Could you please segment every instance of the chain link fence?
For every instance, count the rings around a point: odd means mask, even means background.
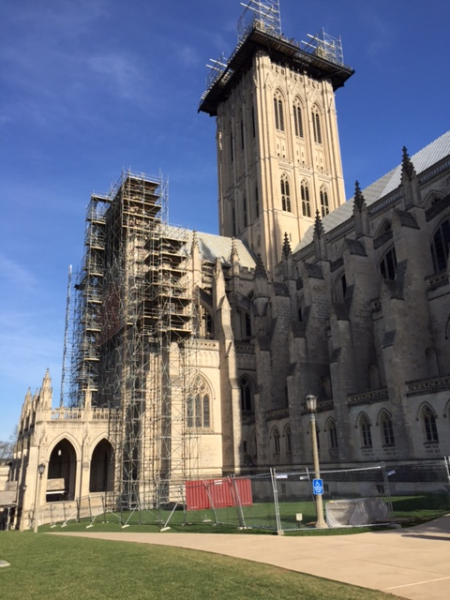
[[[420,516],[430,518],[434,518],[444,513],[450,513],[450,461],[448,456],[442,459],[425,461],[418,463],[407,462],[396,464],[387,470],[388,487],[390,491],[395,521],[400,524],[407,522],[412,524]]]
[[[89,527],[101,522],[117,523],[120,527],[141,524],[156,525],[161,532],[172,526],[224,525],[244,529],[258,529],[279,532],[315,528],[317,518],[316,499],[313,493],[314,473],[309,468],[292,471],[271,469],[270,472],[242,477],[228,477],[197,481],[188,481],[178,487],[169,500],[166,493],[159,501],[157,496],[149,503],[113,507],[105,495],[88,496],[71,503],[61,502],[48,504],[41,509],[40,521],[63,526],[70,522],[85,521]],[[345,527],[387,525],[413,521],[415,517],[433,518],[450,511],[450,464],[448,458],[438,460],[396,464],[392,467],[381,464],[368,467],[322,470],[324,516],[329,527]],[[34,521],[30,514],[30,525]]]

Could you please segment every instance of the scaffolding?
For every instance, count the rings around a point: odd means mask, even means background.
[[[88,396],[93,406],[109,408],[109,436],[114,449],[114,484],[108,503],[121,510],[150,509],[158,504],[182,500],[178,492],[186,478],[195,478],[198,467],[198,432],[186,423],[186,404],[194,392],[197,348],[194,339],[196,303],[188,268],[187,231],[167,224],[168,183],[161,178],[152,178],[125,172],[107,196],[93,195],[87,209],[84,258],[75,286],[76,294],[73,313],[74,333],[69,401],[70,406],[83,406]]]
[[[199,110],[203,110],[206,105],[205,100],[215,86],[216,92],[228,85],[231,80],[239,73],[245,60],[249,58],[258,46],[266,51],[270,49],[272,56],[278,56],[278,59],[293,61],[302,71],[310,69],[324,71],[333,75],[344,74],[347,79],[350,70],[344,63],[342,43],[340,37],[334,37],[326,33],[323,29],[315,35],[307,34],[308,41],[297,42],[294,38],[288,39],[282,32],[280,6],[279,0],[249,0],[245,3],[241,2],[244,10],[237,23],[237,44],[231,55],[227,59],[223,52],[216,60],[211,58],[206,66],[209,70],[206,79],[206,90],[202,96]]]
[[[256,27],[276,37],[281,37],[281,21],[279,0],[251,0],[246,3],[241,2],[241,6],[245,9],[238,21],[237,31],[238,37],[238,44],[242,42],[251,30]]]

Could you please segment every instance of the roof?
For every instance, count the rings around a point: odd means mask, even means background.
[[[241,240],[214,234],[199,232],[182,228],[170,227],[172,235],[186,241],[185,252],[190,255],[191,251],[194,234],[197,238],[202,260],[208,262],[215,263],[218,258],[222,264],[231,264],[231,256],[233,243],[238,255],[240,267],[255,269],[256,260],[252,253]]]
[[[450,130],[411,157],[417,176],[450,154]],[[400,164],[376,181],[367,187],[362,192],[367,206],[370,206],[399,187],[401,180],[402,165]],[[349,200],[326,216],[322,220],[324,231],[329,232],[352,217],[353,211],[354,198],[352,196]],[[294,251],[295,252],[311,243],[313,239],[314,227],[312,224]]]

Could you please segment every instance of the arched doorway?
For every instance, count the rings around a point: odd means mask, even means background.
[[[102,439],[95,448],[92,455],[90,471],[90,477],[89,490],[91,493],[98,492],[103,492],[112,490],[113,476],[114,469],[111,463],[112,453],[112,446],[106,439]]]
[[[66,500],[73,500],[75,496],[76,472],[76,452],[73,446],[67,439],[62,439],[55,447],[51,453],[48,470],[47,493],[46,497],[47,501],[52,502]]]

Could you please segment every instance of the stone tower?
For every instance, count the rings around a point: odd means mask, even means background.
[[[314,220],[316,211],[325,216],[345,200],[334,93],[354,72],[343,64],[341,42],[323,33],[318,36],[310,36],[307,43],[286,39],[282,34],[278,0],[252,1],[244,11],[238,26],[238,43],[229,60],[221,58],[210,65],[211,73],[199,110],[216,117],[219,191],[219,222],[221,235],[240,238],[261,258],[269,274],[281,259],[285,233],[294,249]]]

